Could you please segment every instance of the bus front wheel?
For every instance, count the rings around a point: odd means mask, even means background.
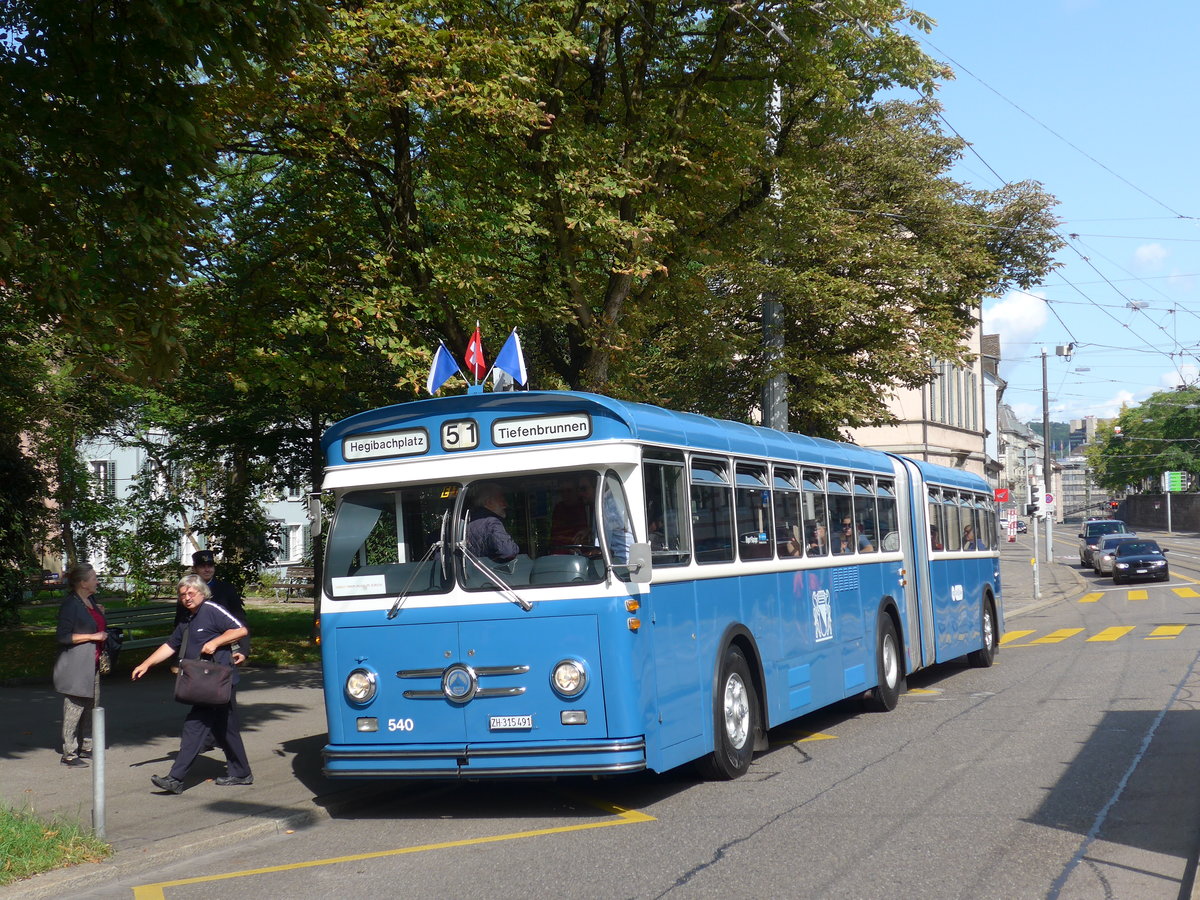
[[[890,615],[881,613],[877,630],[877,646],[876,659],[878,684],[866,694],[866,703],[868,708],[875,711],[884,712],[894,709],[904,688],[904,680],[902,658],[899,641],[895,625]]]
[[[714,703],[714,750],[710,755],[697,761],[697,766],[704,777],[716,780],[731,780],[742,775],[749,769],[759,725],[759,711],[756,693],[750,673],[750,667],[742,651],[737,646],[729,646],[722,663]]]

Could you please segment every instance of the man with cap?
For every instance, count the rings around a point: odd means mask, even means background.
[[[231,585],[215,577],[215,558],[212,550],[204,549],[192,554],[192,572],[204,580],[211,592],[211,601],[224,608],[245,625],[246,620],[243,599],[239,591]],[[241,663],[249,653],[249,642],[247,638],[232,644],[235,663]],[[180,604],[177,609],[176,624],[189,618],[188,610]]]

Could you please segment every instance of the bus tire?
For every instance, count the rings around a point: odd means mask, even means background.
[[[998,647],[998,641],[996,621],[993,602],[990,598],[985,598],[983,603],[982,618],[982,632],[983,646],[979,649],[969,653],[967,658],[971,666],[982,668],[990,667],[993,663]]]
[[[758,701],[748,662],[740,648],[732,644],[726,651],[721,667],[714,703],[714,751],[696,762],[702,777],[714,780],[732,780],[746,773],[751,764],[756,737],[760,726]]]
[[[905,680],[903,672],[902,657],[897,631],[893,620],[889,614],[883,612],[878,619],[876,659],[878,684],[866,693],[865,700],[867,708],[873,711],[884,712],[890,711],[897,706],[900,694],[905,690]]]

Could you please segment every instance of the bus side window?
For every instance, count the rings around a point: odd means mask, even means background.
[[[695,544],[697,561],[701,563],[730,562],[734,560],[732,490],[729,481],[729,466],[725,460],[693,458],[691,472],[692,527]]]
[[[766,467],[739,463],[736,467],[736,515],[739,555],[743,560],[768,559],[773,556],[774,530],[772,524],[770,491],[768,487]]]
[[[644,465],[644,474],[647,532],[647,539],[650,544],[655,567],[687,564],[691,558],[689,533],[687,529],[687,481],[683,455],[677,452],[653,450],[647,452]]]

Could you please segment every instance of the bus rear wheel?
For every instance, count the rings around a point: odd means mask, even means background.
[[[867,693],[865,699],[867,708],[879,712],[886,712],[895,708],[904,689],[904,678],[899,640],[895,625],[890,615],[882,613],[878,619],[876,660],[878,684]]]
[[[983,604],[982,619],[982,647],[978,650],[968,653],[968,660],[971,666],[985,668],[992,666],[998,645],[998,640],[996,620],[993,603],[990,599],[985,599]]]
[[[737,646],[729,646],[722,663],[714,703],[714,751],[696,762],[702,777],[717,780],[731,780],[744,774],[750,767],[756,738],[759,728],[759,712],[757,696],[750,673],[750,667],[742,651]]]

